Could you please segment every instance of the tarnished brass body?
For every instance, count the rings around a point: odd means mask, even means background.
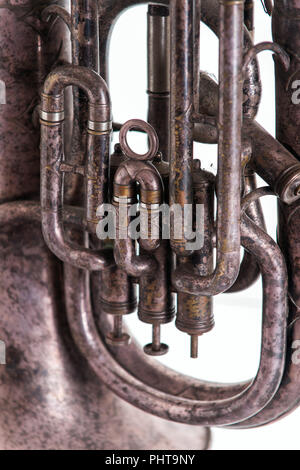
[[[298,209],[300,198],[299,130],[300,114],[292,96],[299,73],[300,0],[264,2],[265,10],[272,15],[274,42],[254,45],[253,0],[168,0],[148,2],[147,25],[148,81],[148,123],[134,118],[124,124],[113,123],[108,71],[109,39],[118,16],[130,6],[147,3],[142,0],[73,0],[69,3],[26,0],[8,3],[0,0],[0,217],[1,301],[0,340],[6,344],[6,365],[0,365],[0,449],[206,449],[209,444],[209,426],[245,428],[271,423],[295,408],[300,402],[299,386],[300,374],[291,357],[299,328],[299,234]],[[244,383],[224,384],[197,381],[159,365],[150,357],[168,353],[168,345],[161,342],[161,327],[173,321],[178,330],[191,336],[191,357],[198,357],[198,337],[214,328],[213,296],[242,291],[254,283],[261,274],[263,291],[263,314],[260,364],[255,378]],[[274,53],[277,94],[277,138],[271,137],[255,120],[260,102],[261,86],[256,55],[265,49]],[[200,20],[219,36],[219,78],[218,83],[200,69]],[[271,194],[278,197],[278,244],[267,234],[259,198]],[[123,317],[131,313],[152,327],[152,342],[141,349],[122,323]],[[218,145],[218,167],[216,176],[204,170],[206,157],[194,161],[194,141]],[[178,236],[175,204],[183,214],[188,204],[193,210],[189,230],[203,231],[203,245],[192,250],[184,218],[179,218],[182,230]],[[98,230],[106,216],[99,210],[109,203],[115,217],[115,236],[99,237]],[[149,148],[144,155],[136,154],[128,144],[127,135],[132,131],[147,133]],[[140,222],[140,239],[131,238],[132,211],[136,203]],[[169,237],[164,237],[162,211],[167,204],[170,210]],[[119,131],[119,143],[111,153],[111,133]],[[256,189],[256,172],[269,186]],[[198,207],[202,206],[202,227],[195,222]],[[240,261],[241,245],[246,250]]]

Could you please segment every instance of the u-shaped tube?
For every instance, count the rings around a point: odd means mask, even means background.
[[[96,214],[97,206],[104,202],[105,186],[107,180],[109,149],[109,143],[111,128],[111,108],[109,94],[104,80],[96,73],[84,67],[70,65],[58,68],[49,74],[44,85],[40,115],[41,127],[41,201],[43,234],[48,247],[58,258],[79,268],[90,270],[101,270],[113,265],[113,257],[111,251],[93,251],[73,245],[65,239],[62,211],[63,207],[63,172],[61,166],[63,158],[64,89],[68,86],[72,85],[80,87],[87,95],[89,102],[87,160],[85,169],[86,179],[86,225],[89,230],[94,232],[97,221]]]
[[[148,228],[150,228],[151,218],[151,212],[157,208],[162,201],[163,186],[161,178],[155,167],[150,162],[137,161],[124,161],[119,167],[116,172],[114,180],[114,197],[113,201],[116,209],[117,233],[114,250],[115,258],[117,265],[131,276],[138,277],[153,271],[157,268],[157,263],[154,257],[143,255],[137,256],[135,252],[133,241],[129,236],[128,229],[130,221],[129,208],[134,201],[134,194],[135,192],[134,183],[138,182],[140,186],[141,206],[141,211],[146,216]],[[140,244],[146,251],[154,251],[160,244],[159,237],[159,233],[153,234],[150,230],[149,237],[141,238]],[[124,225],[120,216],[120,210],[122,206],[126,210],[125,219]],[[120,236],[120,229],[119,224],[121,224],[125,231],[124,236]]]
[[[99,28],[101,32],[100,37],[100,70],[103,77],[108,81],[108,61],[109,43],[113,28],[119,16],[127,9],[131,7],[147,3],[170,5],[170,0],[152,0],[148,2],[144,0],[102,0],[99,4]],[[247,75],[245,79],[243,88],[244,94],[244,114],[249,117],[254,118],[257,113],[261,95],[261,87],[258,64],[255,58],[249,65],[247,69]],[[217,35],[219,35],[219,0],[201,0],[201,20]],[[244,51],[249,50],[252,46],[251,36],[246,27],[243,28],[244,40]]]
[[[235,281],[239,272],[240,258],[240,204],[241,154],[242,108],[243,84],[242,80],[243,50],[243,38],[242,34],[243,16],[243,1],[223,1],[220,5],[221,26],[220,31],[220,76],[219,99],[219,139],[218,180],[217,184],[218,192],[217,249],[217,266],[210,276],[200,277],[194,274],[190,263],[186,263],[176,269],[173,275],[173,285],[177,291],[197,295],[216,295],[229,289]],[[176,132],[176,139],[174,143],[173,160],[171,160],[171,189],[170,193],[172,202],[187,203],[189,201],[180,199],[184,188],[181,180],[188,181],[190,172],[189,161],[182,160],[182,145],[186,149],[191,148],[187,145],[193,140],[189,134],[189,141],[187,135],[188,124],[183,127],[180,114],[176,115],[177,110],[187,109],[188,102],[183,93],[179,93],[176,97],[174,122],[179,121],[180,125],[172,129]],[[188,43],[183,48],[184,36],[177,46],[177,56],[183,55]],[[189,74],[188,63],[184,67],[176,67],[177,74]]]
[[[66,298],[70,323],[78,346],[83,354],[87,356],[91,365],[110,387],[119,390],[123,398],[135,404],[137,390],[132,394],[128,387],[142,386],[143,398],[147,398],[144,393],[146,387],[148,392],[154,382],[162,393],[161,397],[167,400],[171,397],[172,405],[177,398],[177,403],[199,406],[205,401],[228,403],[227,398],[240,395],[251,384],[221,385],[202,382],[178,374],[157,364],[150,364],[145,357],[140,357],[135,349],[131,349],[130,354],[125,354],[114,350],[109,353],[94,324],[94,318],[89,301],[89,291],[85,272],[66,264],[65,269],[67,290]],[[284,354],[285,337],[286,279],[285,265],[281,251],[268,235],[260,230],[246,218],[242,224],[242,243],[260,262],[263,275],[264,301],[264,328],[261,366],[262,372],[268,381],[267,391],[269,396],[276,387],[275,371],[277,366],[279,374]],[[32,201],[18,201],[2,204],[0,212],[1,226],[10,228],[17,224],[40,219],[40,205]],[[295,365],[286,372],[278,402],[270,402],[266,409],[270,420],[278,415],[278,410],[282,413],[290,408],[294,398],[299,396],[299,382],[297,372],[298,367]],[[82,215],[72,208],[66,208],[66,222],[76,223],[80,228]],[[165,412],[160,403],[158,408],[151,409],[151,401],[144,401],[147,411],[161,415]],[[98,278],[94,278],[93,290],[99,288]],[[101,332],[106,321],[106,317],[101,314]],[[298,338],[299,320],[294,332],[294,338]],[[126,380],[126,389],[122,387],[123,376]],[[174,420],[174,410],[170,418]],[[188,415],[183,418],[188,422]],[[96,302],[95,309],[99,308]],[[144,384],[140,384],[141,378]],[[245,422],[245,428],[249,422]]]
[[[223,425],[235,423],[244,420],[260,411],[273,397],[281,381],[285,360],[287,303],[287,291],[286,268],[283,256],[275,242],[244,215],[241,226],[243,245],[259,262],[262,273],[264,297],[263,308],[263,330],[260,368],[255,380],[247,389],[235,396],[221,400],[202,401],[189,399],[161,391],[145,384],[118,364],[109,352],[105,344],[99,336],[92,313],[85,273],[66,265],[65,280],[67,286],[66,297],[68,316],[71,331],[77,345],[99,378],[119,396],[134,405],[146,411],[161,417],[188,424],[207,425]]]

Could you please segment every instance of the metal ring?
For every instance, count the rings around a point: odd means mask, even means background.
[[[58,112],[47,112],[41,109],[40,110],[40,119],[44,121],[53,123],[60,122],[64,120],[64,111]]]
[[[148,123],[142,120],[134,119],[126,122],[122,127],[119,135],[120,145],[123,153],[129,158],[136,160],[150,160],[154,158],[157,154],[159,149],[159,140],[156,132],[154,128]],[[149,148],[148,152],[142,155],[135,152],[129,147],[127,140],[127,134],[131,129],[140,129],[148,135],[149,141]]]
[[[113,202],[114,202],[121,205],[124,204],[124,205],[133,204],[137,202],[136,198],[132,198],[121,196],[114,196],[113,198]]]
[[[112,130],[112,122],[110,121],[101,122],[89,120],[87,126],[89,131],[90,130],[97,132],[105,133],[110,133]]]
[[[140,210],[149,211],[149,210],[153,212],[159,212],[160,210],[160,204],[149,204],[142,202],[139,203]]]
[[[64,121],[60,121],[56,122],[45,121],[41,119],[39,121],[41,125],[47,126],[50,127],[54,127]]]

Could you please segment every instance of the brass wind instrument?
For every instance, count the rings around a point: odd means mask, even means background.
[[[114,25],[125,9],[147,2],[140,0],[47,0],[0,0],[0,210],[1,232],[0,245],[1,301],[0,342],[5,345],[5,360],[0,367],[0,449],[207,449],[211,426],[250,428],[272,423],[298,407],[300,378],[297,349],[300,345],[299,309],[300,197],[300,105],[296,96],[300,83],[299,51],[300,43],[300,0],[262,1],[267,14],[272,16],[274,42],[254,43],[253,0],[161,0],[148,2],[147,22],[148,84],[148,122],[134,118],[123,124],[114,122],[108,75],[109,44]],[[191,337],[191,357],[198,357],[198,338],[214,329],[213,297],[222,293],[242,292],[262,276],[263,312],[260,365],[255,379],[232,385],[206,382],[186,377],[155,362],[152,357],[169,353],[163,326],[174,321],[174,327]],[[262,87],[256,55],[266,50],[273,52],[275,64],[277,138],[272,136],[256,122]],[[205,23],[219,38],[219,82],[200,70],[200,22]],[[137,313],[139,320],[152,327],[152,340],[143,348],[136,344],[123,324],[123,316]],[[259,198],[270,195],[278,199],[278,243],[267,234]],[[216,176],[204,169],[193,153],[194,142],[218,145],[218,167]],[[148,150],[143,156],[133,151],[128,142],[130,131],[143,132],[148,138]],[[113,234],[103,231],[106,221],[112,221]],[[112,133],[119,133],[118,144],[111,148]],[[266,185],[257,189],[256,174],[264,180]],[[131,231],[139,225],[138,240]],[[170,223],[164,224],[165,211]]]

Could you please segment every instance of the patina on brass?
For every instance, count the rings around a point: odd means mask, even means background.
[[[16,3],[0,1],[0,85],[5,86],[5,103],[0,103],[0,141],[1,301],[0,340],[6,343],[6,365],[0,365],[0,449],[205,449],[209,446],[209,426],[248,428],[272,423],[300,405],[300,370],[293,359],[295,345],[300,339],[299,319],[300,181],[300,109],[294,99],[295,83],[300,80],[300,0],[278,0],[261,2],[272,17],[274,42],[254,45],[254,0],[157,0],[71,0],[69,9],[65,1],[26,0]],[[161,341],[161,326],[173,321],[178,330],[191,336],[191,357],[198,357],[198,337],[214,328],[213,296],[245,290],[262,276],[263,308],[261,359],[255,379],[231,385],[194,380],[162,366],[149,357],[166,354],[170,347]],[[134,118],[123,124],[113,123],[108,71],[109,42],[115,21],[127,8],[147,2],[148,123]],[[161,204],[203,206],[204,235],[202,248],[188,249],[185,231],[177,238],[173,211],[170,220],[170,239],[162,238]],[[273,138],[255,121],[262,91],[256,54],[267,50],[274,53],[276,82],[277,138]],[[200,71],[200,24],[201,20],[219,37],[219,81]],[[152,326],[152,342],[141,348],[123,325],[123,317],[136,312],[140,321]],[[269,194],[278,198],[278,244],[267,234],[260,198]],[[194,160],[193,142],[218,144],[218,168],[216,176],[204,170],[207,162]],[[113,204],[116,216],[116,238],[98,239],[97,229],[102,217],[98,209],[104,204]],[[149,149],[142,156],[131,149],[127,137],[132,130],[147,134]],[[140,240],[131,239],[129,209],[137,203],[141,222]],[[119,132],[119,142],[111,153],[111,132]],[[256,174],[268,185],[257,189]],[[240,260],[241,245],[245,253]]]

